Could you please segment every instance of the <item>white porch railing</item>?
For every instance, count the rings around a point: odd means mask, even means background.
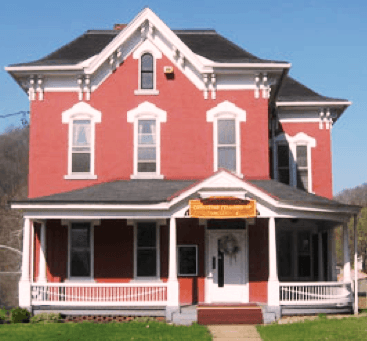
[[[160,305],[158,306],[167,305],[167,283],[84,283],[48,283],[44,284],[32,284],[31,294],[32,298],[32,305],[85,306],[149,306]]]
[[[279,286],[280,288],[280,305],[321,305],[328,304],[345,305],[351,302],[351,286],[342,282],[303,282],[305,283],[293,282],[287,283],[281,282]]]

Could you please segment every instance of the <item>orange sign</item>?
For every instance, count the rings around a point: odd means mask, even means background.
[[[237,198],[229,197],[211,197],[211,198],[199,200],[189,200],[189,216],[195,218],[215,218],[219,219],[230,218],[249,218],[256,217],[256,200],[242,200]]]

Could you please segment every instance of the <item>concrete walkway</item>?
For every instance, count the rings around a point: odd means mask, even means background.
[[[207,326],[212,336],[214,341],[233,341],[235,340],[242,341],[246,340],[251,341],[262,341],[262,340],[254,325],[209,325]]]

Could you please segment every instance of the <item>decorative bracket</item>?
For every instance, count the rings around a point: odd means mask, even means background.
[[[211,74],[211,97],[212,99],[216,99],[216,76],[215,74]]]
[[[333,122],[333,116],[331,113],[329,108],[327,108],[325,113],[325,109],[321,109],[319,114],[320,118],[319,125],[319,129],[323,129],[323,125],[325,124],[325,129],[328,130],[332,128]]]
[[[268,99],[270,96],[270,90],[271,92],[270,83],[267,75],[266,73],[264,74],[259,74],[255,75],[255,84],[254,97],[256,98],[260,98],[260,90],[262,90],[262,98],[264,99]]]
[[[28,82],[28,92],[29,100],[32,101],[36,100],[37,94],[38,92],[38,100],[42,101],[44,98],[43,76],[41,75],[31,75]]]
[[[204,99],[208,99],[208,91],[209,83],[208,85],[209,76],[208,74],[204,74],[203,76],[204,88]]]
[[[90,75],[79,75],[77,79],[77,82],[79,87],[79,91],[78,96],[80,101],[84,100],[83,99],[83,94],[85,94],[85,100],[89,101],[90,100],[91,92],[91,84]]]

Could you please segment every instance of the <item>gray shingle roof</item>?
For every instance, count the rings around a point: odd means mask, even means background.
[[[292,77],[286,76],[279,91],[277,98],[277,102],[295,102],[299,101],[306,102],[326,102],[330,101],[337,102],[347,102],[347,100],[323,96],[317,93],[294,79]]]
[[[47,196],[19,201],[12,203],[33,204],[133,204],[152,204],[168,202],[194,185],[201,182],[197,180],[120,180],[117,181],[95,185],[81,189]],[[338,202],[303,191],[298,189],[278,182],[274,180],[249,180],[245,181],[259,189],[266,194],[283,203],[288,203],[292,205],[303,205],[309,207],[314,207],[327,206],[334,209],[343,208],[350,208],[354,206],[342,204]],[[205,191],[205,188],[200,189]]]

